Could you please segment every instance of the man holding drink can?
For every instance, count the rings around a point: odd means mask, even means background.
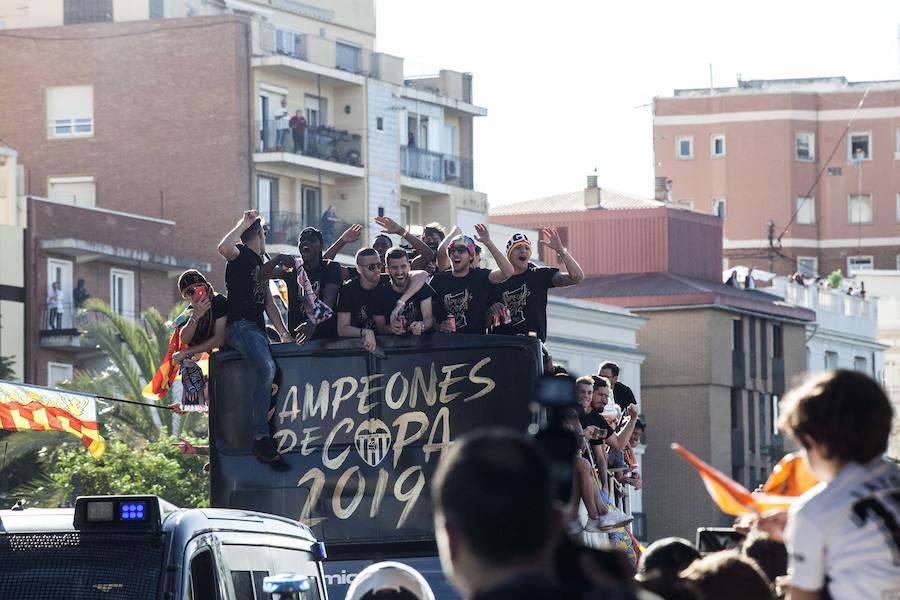
[[[432,296],[434,292],[427,283],[420,288],[407,303],[400,300],[409,289],[410,283],[410,264],[405,250],[396,246],[385,253],[387,271],[390,278],[390,285],[384,285],[376,288],[372,302],[375,326],[379,333],[386,334],[403,335],[407,334],[420,335],[432,327],[434,321],[432,315]]]

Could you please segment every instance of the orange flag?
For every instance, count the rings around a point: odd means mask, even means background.
[[[759,513],[774,509],[786,509],[795,498],[817,483],[805,469],[801,471],[797,464],[795,455],[788,455],[779,462],[775,469],[778,474],[778,483],[769,488],[765,487],[763,492],[752,492],[700,459],[677,443],[672,443],[672,449],[690,463],[698,472],[710,496],[723,512],[735,516],[750,513]],[[776,476],[774,472],[766,486]]]
[[[106,444],[99,432],[97,418],[96,397],[85,394],[0,381],[0,429],[16,431],[45,431],[52,430],[68,432],[81,438],[88,450],[95,459],[99,459],[105,450]]]
[[[188,307],[170,324],[173,330],[166,355],[150,382],[145,387],[142,392],[143,397],[149,400],[155,400],[163,398],[169,391],[179,373],[179,368],[172,360],[172,356],[177,352],[187,347],[180,339],[180,329],[193,311]]]

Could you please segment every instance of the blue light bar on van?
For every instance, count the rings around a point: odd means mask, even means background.
[[[76,529],[89,528],[118,528],[145,527],[158,528],[161,523],[159,500],[156,496],[99,496],[95,497],[79,497],[76,501],[74,523]]]
[[[280,574],[278,575],[265,577],[263,581],[263,592],[271,594],[276,593],[280,594],[302,592],[308,592],[312,588],[308,576],[297,574]]]

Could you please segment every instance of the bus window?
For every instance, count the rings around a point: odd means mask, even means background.
[[[205,549],[194,556],[191,561],[190,566],[190,585],[189,596],[190,600],[219,600],[216,583],[215,574],[213,563],[212,553],[209,549]]]

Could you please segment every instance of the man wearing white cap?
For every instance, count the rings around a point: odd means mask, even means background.
[[[531,262],[532,244],[524,233],[515,233],[509,239],[506,246],[507,256],[514,269],[514,274],[505,281],[495,286],[495,302],[491,307],[491,312],[499,312],[505,307],[509,312],[509,322],[494,328],[491,333],[510,335],[527,335],[532,332],[545,342],[547,325],[546,312],[548,289],[555,287],[564,287],[580,283],[584,278],[583,270],[563,245],[555,228],[543,228],[540,243],[555,251],[566,267],[565,273],[554,267],[540,267]]]

